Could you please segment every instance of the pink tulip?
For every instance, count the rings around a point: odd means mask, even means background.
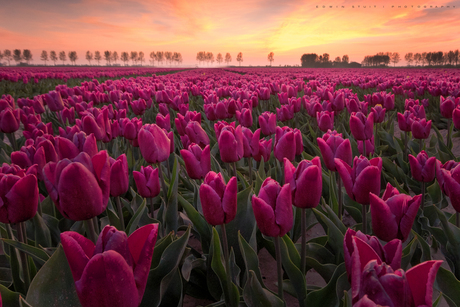
[[[269,136],[275,133],[276,129],[276,114],[266,111],[268,112],[263,112],[259,117],[259,125],[263,134],[266,136]]]
[[[139,145],[142,155],[147,162],[148,163],[157,163],[165,161],[169,157],[170,153],[170,140],[165,132],[159,127],[155,124],[145,124],[140,130],[138,135]]]
[[[351,167],[340,159],[334,159],[337,168],[349,197],[355,201],[363,205],[369,205],[369,193],[371,192],[377,195],[380,195],[380,188],[382,164],[382,159],[379,157],[369,160],[362,156],[358,157],[355,157],[353,163],[353,169]]]
[[[316,157],[310,161],[306,160],[302,160],[296,169],[288,159],[284,158],[284,168],[285,182],[290,184],[292,195],[293,204],[297,207],[302,208],[315,208],[320,202],[322,190],[322,172],[320,158]]]
[[[211,171],[206,176],[203,183],[200,187],[200,198],[203,210],[203,214],[207,222],[213,226],[218,225],[226,224],[230,222],[235,218],[237,210],[237,182],[236,177],[232,177],[226,185],[221,173],[217,174]]]
[[[429,157],[427,153],[423,150],[415,157],[409,153],[409,160],[412,176],[416,180],[422,182],[430,182],[435,178],[436,165],[437,161],[436,157]]]
[[[271,158],[270,157],[272,150],[272,139],[267,140],[263,139],[260,139],[259,142],[259,149],[258,154],[253,157],[256,161],[260,162],[263,157],[265,163],[267,161]]]
[[[334,160],[336,158],[340,159],[349,165],[351,165],[352,161],[352,152],[350,143],[349,139],[343,139],[342,134],[335,131],[328,130],[328,132],[324,134],[322,138],[317,138],[318,146],[321,152],[323,160],[327,168],[332,171],[337,171],[336,166]]]
[[[180,150],[183,159],[185,164],[188,176],[192,179],[203,179],[207,173],[211,171],[210,145],[207,145],[203,150],[198,144],[193,143],[185,149]]]
[[[352,113],[350,117],[350,129],[353,136],[356,140],[366,140],[370,139],[373,135],[374,115],[373,113],[370,113],[367,118],[361,111],[357,113]]]
[[[318,126],[321,131],[325,132],[334,128],[334,112],[325,111],[321,111],[321,112],[316,113],[316,117]]]
[[[292,200],[292,194],[288,183],[281,187],[279,183],[269,177],[265,179],[262,185],[258,196],[254,195],[252,197],[252,206],[257,224],[262,234],[273,237],[282,237],[289,231],[290,231],[293,225]]]
[[[415,118],[415,116],[409,111],[405,111],[404,114],[399,113],[397,114],[398,120],[398,125],[401,131],[410,132],[411,130],[412,124]]]
[[[157,196],[160,192],[160,186],[158,168],[153,169],[151,165],[146,167],[141,166],[140,172],[136,171],[133,171],[133,177],[136,184],[139,195],[145,198],[152,198]]]
[[[244,152],[243,135],[242,130],[242,126],[238,126],[236,129],[231,126],[226,126],[222,128],[222,129],[218,138],[218,143],[221,160],[226,163],[231,163],[239,161],[243,156]]]

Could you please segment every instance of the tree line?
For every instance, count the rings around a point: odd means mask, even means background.
[[[338,56],[332,61],[329,54],[325,53],[321,55],[317,55],[316,53],[309,53],[301,55],[301,66],[304,67],[360,67],[360,64],[355,62],[350,62],[348,55],[343,55],[342,57]]]
[[[200,66],[203,63],[211,64],[211,65],[216,61],[219,65],[223,62],[225,62],[228,66],[231,61],[232,61],[232,57],[230,53],[226,53],[225,57],[220,53],[217,54],[216,58],[214,58],[214,54],[212,52],[200,51],[199,51],[196,56],[196,60],[198,61]],[[236,59],[240,66],[241,66],[241,62],[243,62],[243,55],[240,51],[237,55]]]
[[[427,65],[432,66],[458,65],[460,61],[460,53],[458,49],[454,51],[444,52],[440,51],[436,52],[432,52],[414,53],[410,52],[405,54],[404,58],[408,66],[411,66],[414,62],[414,65],[419,66],[419,65],[423,66]],[[375,55],[371,56],[370,55],[366,56],[362,62],[363,66],[386,66],[390,63],[394,64],[394,66],[402,59],[399,53],[397,52],[392,53],[388,52],[380,52]]]
[[[125,66],[131,60],[133,65],[142,64],[145,62],[145,56],[144,52],[140,51],[123,52],[119,55],[117,51],[107,51],[102,52],[98,51],[93,52],[87,51],[84,58],[91,64],[92,61],[96,61],[99,66],[101,60],[105,60],[107,65],[111,65],[116,64],[118,60],[124,61]],[[44,63],[46,65],[48,61],[53,61],[55,66],[58,59],[64,65],[68,58],[75,66],[78,58],[77,51],[68,51],[70,52],[61,51],[58,53],[55,51],[49,51],[43,50],[41,53],[40,58]],[[157,64],[169,63],[169,65],[176,64],[181,64],[183,60],[181,53],[168,51],[164,52],[163,51],[153,52],[150,53],[150,61],[153,66],[156,60]],[[31,51],[27,49],[23,50],[15,49],[13,52],[7,49],[0,53],[0,61],[4,59],[8,62],[8,66],[13,59],[18,64],[24,60],[28,65],[33,58]]]

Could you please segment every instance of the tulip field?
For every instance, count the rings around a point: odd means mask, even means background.
[[[0,205],[0,306],[45,307],[78,306],[88,307],[187,306],[441,306],[460,307],[460,142],[460,69],[323,69],[289,68],[227,68],[223,69],[95,68],[1,68],[0,73]]]

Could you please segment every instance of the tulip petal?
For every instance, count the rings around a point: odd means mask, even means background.
[[[397,238],[398,232],[398,224],[395,216],[388,206],[386,202],[381,199],[376,195],[370,192],[369,197],[371,209],[372,223],[372,228],[375,235],[380,239],[387,242]]]
[[[335,158],[334,160],[336,168],[342,180],[344,186],[349,197],[355,200],[355,198],[353,194],[353,185],[352,170],[350,166],[342,160]]]
[[[413,199],[408,199],[406,205],[405,211],[401,218],[401,219],[399,223],[399,229],[400,235],[399,239],[403,241],[404,242],[408,237],[410,233],[421,203],[421,195],[417,195],[412,198]]]
[[[237,191],[238,193],[237,181],[236,177],[232,177],[229,181],[226,187],[222,200],[222,207],[225,214],[224,224],[231,222],[235,217],[237,212]]]
[[[199,192],[203,213],[205,218],[208,223],[214,226],[223,224],[225,219],[225,215],[224,211],[222,207],[222,200],[216,192],[210,185],[203,183],[200,187]]]
[[[367,295],[364,295],[360,300],[353,305],[355,307],[376,307],[377,305],[377,304],[373,302],[373,301],[369,299]]]
[[[369,166],[362,170],[361,172],[357,177],[354,184],[353,189],[353,194],[357,202],[363,205],[369,204],[369,193],[371,192],[379,196],[380,192],[381,173],[378,167],[374,166]]]
[[[415,306],[419,306],[423,305],[432,306],[433,285],[436,277],[437,272],[443,261],[430,260],[432,261],[426,261],[415,266],[410,269],[406,271],[406,277],[410,287],[414,300]]]
[[[252,200],[252,204],[253,210],[257,224],[260,230],[264,235],[274,237],[279,236],[280,232],[280,228],[275,222],[275,214],[273,208],[262,199],[254,195],[253,194]]]
[[[291,230],[293,223],[292,197],[291,189],[288,183],[281,188],[281,190],[278,195],[276,202],[275,214],[276,224],[278,224],[280,228],[279,236],[281,237]]]
[[[72,231],[63,232],[60,236],[62,245],[68,261],[69,265],[71,269],[74,281],[78,281],[81,277],[86,266],[90,259],[93,255],[95,247],[94,243],[88,239],[77,233]]]
[[[100,254],[96,254],[88,263],[81,277],[81,279],[75,282],[76,289],[82,306],[91,306],[112,307],[116,306],[133,307],[137,307],[141,299],[137,296],[133,296],[134,293],[138,293],[135,282],[132,270],[126,263],[124,258],[117,252],[110,250]]]
[[[389,242],[383,247],[385,258],[385,262],[389,265],[390,265],[393,270],[396,270],[401,268],[402,251],[402,244],[401,240],[397,239],[394,239]]]
[[[8,214],[8,220],[12,223],[17,223],[26,221],[34,217],[37,211],[38,205],[38,196],[39,192],[38,190],[37,179],[35,175],[27,175],[17,181],[11,189],[5,196],[9,203],[7,210]]]

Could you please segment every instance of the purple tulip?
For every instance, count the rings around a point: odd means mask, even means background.
[[[51,198],[62,215],[67,218],[76,221],[88,220],[100,214],[106,209],[108,202],[110,190],[110,165],[107,152],[102,151],[92,157],[83,152],[72,160],[66,159],[59,161],[58,163],[52,162],[47,163],[43,169],[45,185]]]
[[[343,161],[339,159],[334,159],[338,172],[340,175],[348,195],[353,200],[363,205],[369,205],[369,193],[371,192],[377,195],[380,195],[380,188],[382,164],[382,159],[379,157],[369,160],[362,156],[358,157],[355,157],[353,163],[353,168]]]
[[[441,114],[443,117],[448,119],[452,118],[452,114],[455,108],[459,105],[460,101],[460,97],[455,98],[450,96],[446,98],[442,96],[440,96],[440,110]]]
[[[337,171],[336,166],[334,160],[336,158],[340,159],[349,165],[351,165],[352,161],[352,152],[350,143],[349,139],[343,139],[342,134],[335,131],[328,130],[328,132],[324,134],[322,138],[317,138],[317,142],[322,155],[323,160],[327,168],[332,171]]]
[[[259,117],[259,125],[263,134],[266,136],[269,136],[275,133],[276,129],[276,114],[266,111],[268,112],[263,112]]]
[[[240,111],[236,111],[236,117],[237,119],[243,127],[247,127],[249,128],[251,127],[253,123],[252,114],[252,110],[247,108],[244,108]]]
[[[143,156],[147,163],[157,163],[165,161],[169,157],[170,153],[170,140],[164,130],[159,127],[155,124],[145,124],[140,130],[138,136],[140,150]]]
[[[260,139],[259,142],[259,147],[258,154],[253,157],[256,161],[260,162],[263,157],[265,163],[267,161],[271,158],[270,157],[272,150],[272,139],[267,140],[263,139]]]
[[[322,172],[320,158],[316,157],[311,160],[312,161],[302,160],[298,165],[296,169],[289,160],[285,158],[284,161],[284,168],[285,182],[290,184],[290,186],[292,193],[292,201],[295,206],[301,208],[315,208],[320,202],[322,190]]]
[[[380,239],[387,242],[395,239],[399,239],[405,241],[410,233],[412,226],[421,203],[421,195],[417,195],[413,197],[405,194],[397,194],[385,200],[381,199],[377,195],[370,193],[370,201],[372,220],[372,226],[374,234]]]
[[[415,157],[409,153],[409,160],[412,176],[416,180],[422,182],[430,182],[434,179],[436,170],[436,165],[437,161],[436,157],[429,157],[427,153],[423,150]]]
[[[374,113],[374,123],[381,123],[384,121],[385,117],[385,113],[386,109],[384,107],[383,109],[381,105],[376,105],[376,106],[371,108],[371,112]]]
[[[215,226],[229,223],[235,218],[237,210],[237,182],[236,177],[232,177],[226,185],[221,173],[217,174],[211,170],[206,176],[203,183],[200,187],[199,193],[203,211],[203,214],[207,222],[211,225]]]
[[[159,127],[168,131],[172,130],[171,129],[170,116],[170,114],[168,114],[165,116],[161,115],[163,114],[158,113],[156,117],[156,123]]]
[[[14,110],[10,108],[6,108],[0,112],[0,132],[5,133],[12,133],[16,132],[19,128],[20,120],[19,121],[20,116],[20,112],[19,109]]]
[[[410,132],[411,130],[412,124],[415,118],[415,117],[411,112],[406,110],[404,113],[404,114],[399,113],[397,114],[398,120],[398,125],[401,131]]]
[[[139,195],[145,198],[152,198],[157,196],[160,192],[160,186],[158,168],[154,168],[151,166],[144,167],[142,165],[140,172],[136,171],[133,171],[133,176]]]
[[[202,149],[203,148],[210,144],[209,136],[207,134],[202,127],[200,123],[196,121],[190,120],[186,126],[185,129],[185,135],[187,135],[191,143],[195,143],[199,145]]]
[[[218,139],[218,143],[221,160],[226,163],[231,163],[239,161],[243,156],[244,152],[243,135],[242,130],[242,126],[238,126],[236,129],[229,125],[228,126],[224,126],[220,132]]]
[[[367,118],[361,111],[357,113],[352,113],[350,117],[350,129],[353,136],[356,140],[366,140],[370,139],[373,135],[374,113],[370,113]]]
[[[334,112],[325,111],[321,111],[321,112],[316,113],[316,117],[318,126],[321,131],[326,132],[333,129],[334,127]]]
[[[185,149],[180,150],[180,152],[184,161],[186,169],[188,176],[192,179],[203,179],[207,173],[211,171],[210,145],[207,145],[203,150],[198,144],[192,143]]]
[[[122,153],[116,160],[110,157],[110,166],[111,164],[110,173],[110,195],[113,197],[121,196],[127,192],[129,188],[129,179],[128,164],[126,155]]]
[[[413,124],[412,122],[411,130],[414,138],[417,139],[428,139],[431,128],[432,121],[430,120],[427,122],[425,118],[421,119],[414,119]]]
[[[296,129],[292,129],[288,127],[282,127],[277,126],[276,131],[275,139],[274,152],[275,158],[282,163],[284,158],[288,158],[288,160],[293,161],[296,155],[300,155],[303,150],[303,143],[301,134],[300,130]]]
[[[136,230],[128,238],[125,232],[116,230],[114,226],[106,226],[102,231],[95,246],[89,239],[73,231],[69,231],[61,233],[61,242],[71,270],[79,300],[83,307],[97,306],[106,307],[120,306],[137,307],[141,303],[146,285],[158,232],[158,224],[149,224]]]
[[[262,234],[273,237],[281,237],[291,230],[293,223],[292,200],[292,195],[290,187],[288,183],[281,187],[278,182],[269,177],[265,179],[262,185],[258,196],[254,195],[252,197],[252,204],[253,210],[257,224]]]

